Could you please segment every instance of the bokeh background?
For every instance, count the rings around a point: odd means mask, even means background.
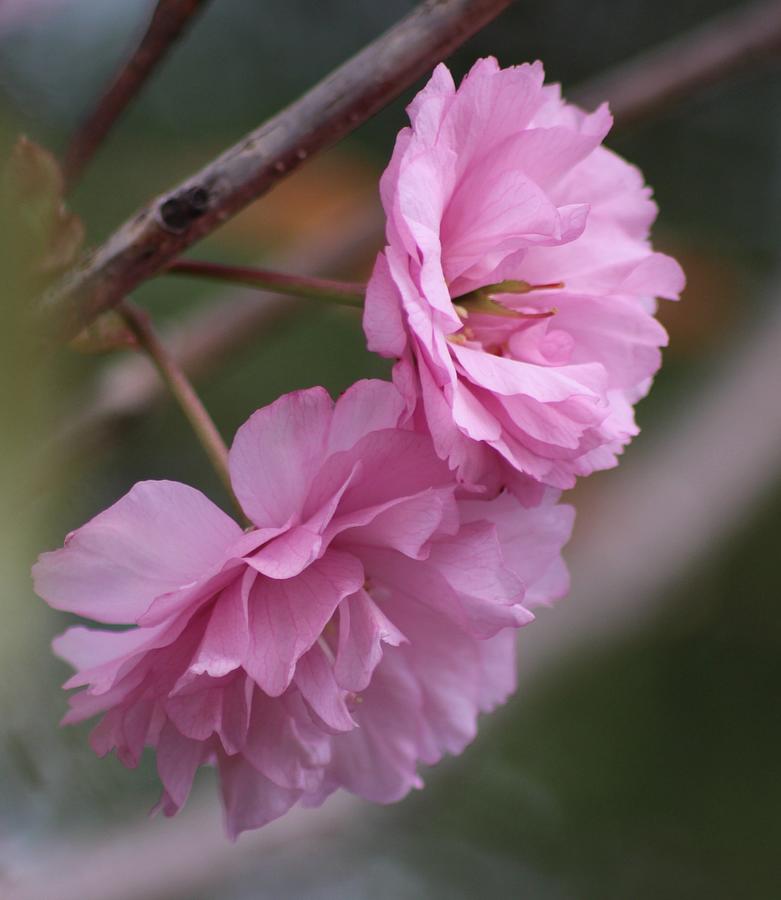
[[[573,493],[579,519],[568,555],[574,577],[571,596],[520,635],[521,686],[517,698],[485,724],[471,749],[426,775],[426,790],[384,810],[342,797],[229,844],[223,840],[212,775],[203,772],[190,807],[175,820],[146,820],[158,790],[151,757],[131,773],[112,758],[97,761],[86,745],[88,726],[59,730],[66,667],[50,655],[49,640],[68,623],[33,595],[28,572],[33,559],[142,478],[174,478],[198,486],[221,503],[221,490],[176,408],[159,392],[152,372],[131,354],[92,356],[20,345],[13,330],[15,297],[2,288],[0,585],[0,895],[39,898],[173,898],[542,898],[775,898],[781,895],[781,566],[781,66],[749,56],[743,67],[609,136],[608,144],[642,167],[661,207],[655,243],[681,260],[690,282],[682,302],[660,311],[672,337],[662,373],[638,414],[643,430],[618,470],[594,476]],[[413,6],[401,0],[214,0],[106,142],[71,200],[97,244],[146,199],[181,179],[295,97]],[[188,361],[207,405],[228,438],[251,411],[291,389],[321,384],[337,393],[362,376],[388,376],[388,365],[365,351],[358,315],[309,303],[163,276],[136,293]],[[344,142],[307,166],[192,251],[199,258],[270,265],[297,272],[363,279],[382,240],[377,184],[411,91]],[[0,1],[0,157],[5,158],[20,131],[57,153],[143,29],[150,0],[72,0],[35,5]],[[451,64],[460,75],[479,55],[496,54],[504,65],[539,58],[566,93],[613,66],[739,5],[713,0],[592,0],[522,0],[458,52]],[[224,332],[227,349],[213,353],[208,340]]]

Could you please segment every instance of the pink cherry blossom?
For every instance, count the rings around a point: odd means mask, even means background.
[[[378,258],[367,293],[364,324],[370,350],[398,359],[393,375],[416,419],[430,429],[440,456],[447,459],[463,481],[494,489],[506,484],[528,503],[540,499],[540,484],[570,488],[577,476],[613,466],[624,446],[637,432],[632,405],[647,392],[667,337],[654,315],[656,297],[676,298],[684,283],[683,273],[672,258],[653,252],[647,236],[657,210],[638,170],[601,145],[613,121],[605,105],[590,115],[562,101],[557,85],[544,86],[541,63],[501,69],[493,58],[479,60],[456,90],[448,69],[441,64],[408,109],[411,127],[401,130],[380,188],[387,219],[387,246]]]
[[[404,411],[403,399],[391,384],[365,380],[349,390],[334,404],[322,388],[290,394],[254,414],[237,434],[229,456],[233,489],[253,527],[246,531],[199,492],[178,482],[144,482],[68,537],[62,549],[42,555],[34,569],[36,590],[51,606],[109,624],[134,626],[124,631],[92,630],[77,624],[55,640],[55,651],[77,669],[65,687],[76,688],[65,723],[103,714],[91,735],[92,748],[102,755],[114,750],[125,765],[135,767],[145,747],[154,747],[163,791],[159,807],[172,816],[186,801],[196,771],[201,764],[217,765],[229,835],[261,826],[300,802],[315,806],[339,786],[380,804],[394,801],[421,784],[417,766],[460,751],[475,735],[477,715],[503,702],[514,688],[513,630],[531,621],[533,608],[561,596],[568,587],[560,552],[572,525],[572,511],[549,493],[538,508],[524,510],[509,493],[492,500],[459,500],[451,471],[435,453],[428,435],[396,426]]]

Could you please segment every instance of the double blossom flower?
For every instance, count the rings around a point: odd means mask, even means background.
[[[411,126],[401,131],[380,187],[387,220],[387,247],[379,257],[367,293],[364,323],[369,349],[398,360],[393,373],[413,415],[430,431],[438,451],[465,484],[493,489],[508,485],[525,502],[537,502],[543,485],[571,488],[577,476],[614,465],[618,453],[637,431],[632,406],[648,389],[667,335],[654,316],[656,297],[676,298],[685,281],[677,262],[652,250],[647,236],[657,211],[639,171],[600,145],[612,123],[606,105],[589,115],[562,101],[558,86],[544,86],[541,63],[503,69],[492,58],[479,60],[456,90],[450,72],[441,64],[408,109]]]
[[[589,115],[563,102],[556,87],[544,86],[540,63],[501,70],[492,58],[478,61],[457,90],[443,65],[409,107],[411,126],[401,132],[380,189],[387,216],[387,246],[378,258],[367,292],[364,325],[370,350],[396,359],[393,382],[359,381],[334,404],[322,388],[290,394],[254,414],[236,435],[228,460],[233,490],[251,527],[244,529],[199,492],[176,482],[144,482],[67,538],[64,548],[41,556],[34,569],[35,589],[51,606],[126,630],[71,628],[55,640],[55,651],[78,670],[65,686],[76,689],[66,723],[102,715],[90,738],[97,754],[114,750],[125,765],[136,766],[145,747],[154,747],[163,791],[159,806],[169,816],[183,806],[200,765],[217,765],[229,835],[260,826],[298,804],[317,805],[339,786],[377,803],[393,802],[421,783],[418,767],[459,752],[475,736],[477,716],[505,701],[515,685],[514,631],[532,620],[534,608],[566,594],[569,579],[560,554],[572,528],[573,510],[557,503],[558,489],[571,487],[577,476],[610,466],[636,431],[632,406],[649,388],[667,335],[654,317],[656,297],[676,298],[684,279],[675,261],[651,249],[647,233],[657,211],[638,171],[600,145],[612,122],[605,106]]]
[[[514,630],[532,620],[532,609],[566,593],[568,579],[559,554],[571,530],[572,510],[548,497],[538,509],[524,510],[507,494],[492,501],[459,499],[455,482],[426,435],[397,427],[403,400],[389,382],[358,382],[334,404],[322,388],[287,395],[253,415],[238,432],[229,455],[234,492],[254,527],[246,531],[198,491],[177,482],[144,482],[70,536],[62,549],[42,555],[34,568],[35,589],[51,606],[108,624],[136,626],[124,631],[98,631],[76,625],[55,641],[55,651],[79,670],[65,686],[85,688],[73,697],[66,723],[104,714],[90,741],[101,756],[113,749],[127,766],[136,766],[145,746],[156,747],[164,813],[174,814],[186,800],[197,767],[208,762],[218,766],[229,835],[265,824],[299,801],[315,806],[340,786],[377,803],[393,802],[418,785],[417,763],[435,764],[445,752],[458,753],[475,735],[477,715],[503,702],[515,687]]]

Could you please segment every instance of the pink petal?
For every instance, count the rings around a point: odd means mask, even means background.
[[[418,728],[417,709],[421,705],[420,687],[413,674],[400,658],[396,657],[398,650],[385,656],[382,667],[376,671],[356,713],[360,727],[352,731],[333,737],[333,756],[329,772],[334,781],[367,800],[380,803],[396,802],[408,793],[410,789],[423,787],[416,770],[418,751],[417,732]]]
[[[322,535],[308,524],[305,526],[296,526],[276,538],[245,559],[246,564],[259,573],[275,579],[286,579],[296,576],[306,568],[320,553],[323,543]]]
[[[248,603],[249,593],[257,577],[252,571],[248,571],[221,592],[214,604],[199,647],[189,667],[189,671],[196,675],[206,674],[218,679],[240,667],[246,655],[248,643]]]
[[[366,591],[360,590],[346,599],[339,607],[339,636],[334,673],[339,686],[356,693],[365,690],[370,682],[374,670],[382,657],[382,643],[397,646],[405,640],[402,634],[384,614]]]
[[[526,585],[525,605],[530,607],[549,604],[567,592],[568,580],[560,556],[563,547],[569,539],[573,528],[575,511],[573,507],[557,503],[558,492],[549,490],[540,506],[529,509],[523,507],[509,494],[504,494],[491,501],[478,501],[464,500],[459,503],[463,522],[490,521],[495,525],[506,563]]]
[[[55,653],[79,670],[63,686],[68,689],[89,684],[91,693],[98,694],[108,691],[151,651],[173,643],[187,625],[186,620],[181,619],[152,628],[134,628],[127,631],[115,632],[87,629],[78,625],[53,640],[52,645]]]
[[[430,609],[451,620],[468,633],[482,638],[490,636],[505,627],[517,627],[530,621],[533,616],[517,604],[523,594],[523,586],[519,579],[505,567],[496,568],[480,555],[487,553],[490,560],[501,559],[498,544],[489,525],[468,525],[461,537],[453,542],[454,552],[463,552],[463,568],[456,568],[447,554],[434,554],[426,561],[413,561],[393,551],[368,549],[362,554],[368,575],[372,582],[389,591],[394,603],[396,597],[419,605],[421,610]],[[475,569],[475,576],[461,584],[458,579],[471,564]],[[477,587],[481,574],[489,579],[484,587]]]
[[[299,659],[295,670],[294,682],[316,719],[328,730],[334,733],[348,731],[355,727],[355,723],[346,705],[345,692],[336,682],[332,665],[322,646],[317,643]]]
[[[604,103],[593,114],[585,117],[579,129],[574,129],[566,125],[558,124],[546,127],[530,127],[511,136],[500,146],[506,160],[521,169],[539,185],[547,189],[553,186],[556,180],[571,169],[598,147],[611,128],[612,118],[607,107]]]
[[[365,510],[417,494],[434,486],[452,486],[452,477],[448,468],[437,456],[427,436],[410,431],[389,429],[368,434],[349,450],[332,455],[317,478],[328,482],[340,480],[360,462],[360,476],[352,479],[340,500],[338,509],[331,528],[357,513],[362,520]],[[316,481],[312,493],[318,489]]]
[[[368,350],[384,356],[393,357],[402,356],[407,340],[401,313],[398,289],[391,277],[386,256],[381,253],[377,258],[371,277],[367,285],[363,316],[363,327],[366,335]]]
[[[339,546],[376,547],[392,548],[412,558],[422,558],[427,555],[427,543],[435,533],[441,530],[450,531],[457,529],[457,513],[453,496],[454,486],[437,489],[432,488],[417,495],[368,509],[362,525],[356,515],[350,518],[355,523],[338,534]],[[337,528],[343,528],[343,520],[336,520],[334,524],[334,535]],[[372,512],[377,513],[367,522]]]
[[[286,813],[299,800],[302,791],[280,787],[257,771],[239,756],[227,756],[221,755],[219,761],[220,778],[226,822],[226,829],[230,839],[235,840],[241,832],[258,828]]]
[[[163,729],[156,749],[158,774],[172,805],[177,809],[184,805],[189,794],[195,774],[203,758],[203,744],[198,741],[191,740],[181,735],[172,724],[167,724]],[[166,811],[166,815],[172,815],[175,810]]]
[[[357,381],[336,400],[328,436],[328,452],[332,453],[352,448],[361,438],[372,432],[396,427],[404,412],[404,400],[392,383],[375,379]]]
[[[321,767],[328,762],[330,756],[328,735],[312,726],[308,728],[291,711],[291,707],[304,717],[309,716],[300,697],[297,704],[288,694],[283,698],[271,698],[256,689],[253,694],[251,719],[245,747],[243,753],[254,768],[280,787],[304,790],[319,780]]]
[[[357,590],[364,582],[363,568],[356,557],[330,549],[326,554],[294,578],[280,581],[264,578],[258,579],[253,586],[249,598],[249,618],[250,642],[244,666],[251,678],[270,696],[279,696],[290,684],[298,660],[317,640],[342,599]]]
[[[240,527],[198,491],[176,482],[140,482],[114,505],[68,536],[62,549],[41,555],[33,570],[36,591],[54,608],[70,611],[105,623],[131,623],[136,621],[157,596],[180,588],[196,580],[202,572],[221,559],[226,547],[241,533]]]
[[[322,463],[325,455],[327,438],[333,407],[330,397],[323,388],[313,388],[286,395],[255,413],[237,432],[228,457],[234,491],[246,514],[258,526],[282,526],[300,515],[310,482]]]
[[[500,394],[524,394],[542,402],[553,402],[565,400],[573,396],[581,396],[597,398],[604,392],[606,376],[603,368],[597,364],[572,365],[553,368],[540,367],[461,346],[454,346],[452,352],[468,377],[478,385]]]

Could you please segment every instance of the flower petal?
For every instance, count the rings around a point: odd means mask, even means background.
[[[137,484],[122,499],[68,536],[62,549],[41,555],[33,570],[36,591],[54,608],[76,613],[106,623],[132,623],[137,621],[156,597],[192,583],[206,569],[220,560],[226,548],[241,532],[239,526],[197,490],[175,482],[149,481]]]
[[[330,549],[326,554],[294,578],[283,580],[260,578],[254,584],[249,595],[249,622],[250,640],[244,667],[252,679],[270,696],[280,696],[291,682],[298,660],[317,640],[342,599],[357,590],[364,582],[363,566],[354,556]]]
[[[314,388],[288,394],[253,414],[237,432],[228,458],[234,491],[246,514],[258,526],[281,526],[295,520],[301,513],[310,482],[324,459],[333,406],[332,400],[323,388]]]

